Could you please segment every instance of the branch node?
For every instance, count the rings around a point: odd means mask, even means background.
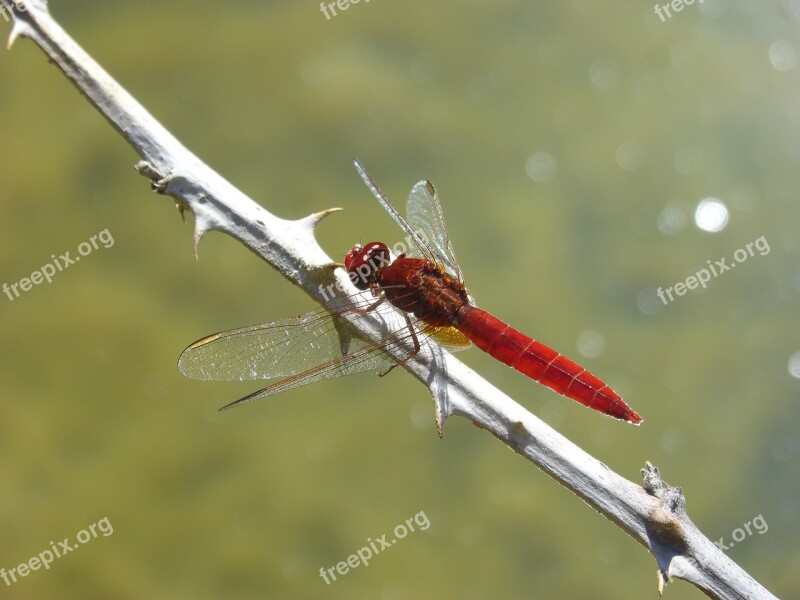
[[[685,516],[686,502],[681,488],[671,486],[663,481],[658,468],[653,465],[648,461],[641,471],[644,481],[643,486],[646,492],[661,501],[651,510],[646,528],[650,547],[659,567],[658,582],[658,589],[659,595],[663,595],[664,586],[670,581],[673,560],[682,556],[686,553],[688,545],[685,531],[678,518]]]
[[[660,475],[660,470],[647,460],[645,467],[641,471],[644,480],[643,487],[647,493],[662,500],[662,505],[672,514],[677,515],[685,513],[686,503],[684,495],[681,487],[674,487],[664,482]]]
[[[153,191],[162,191],[157,186],[160,181],[164,178],[164,174],[162,173],[148,161],[142,160],[137,163],[134,167],[138,173],[152,180]]]

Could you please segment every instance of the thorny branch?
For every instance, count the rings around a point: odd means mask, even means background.
[[[775,599],[771,594],[717,548],[687,517],[682,490],[663,485],[657,470],[648,463],[643,471],[645,487],[628,481],[569,441],[444,351],[435,355],[422,353],[401,365],[427,387],[434,397],[439,434],[449,415],[461,415],[492,434],[573,492],[651,551],[658,564],[659,592],[671,577],[691,582],[710,597],[722,599]],[[31,0],[17,5],[11,0],[0,0],[0,6],[14,18],[8,47],[18,38],[27,37],[36,43],[143,158],[137,165],[138,172],[152,180],[153,190],[173,197],[181,210],[189,209],[195,216],[194,248],[206,232],[215,230],[230,234],[280,272],[283,276],[321,303],[319,284],[329,285],[339,278],[345,287],[349,281],[319,246],[314,237],[314,227],[335,208],[295,221],[279,219],[250,199],[185,148],[81,48],[51,17],[45,0]],[[366,340],[379,340],[383,318],[377,314],[372,320],[360,319],[354,333]]]

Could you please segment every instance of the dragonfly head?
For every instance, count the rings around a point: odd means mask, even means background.
[[[377,273],[391,262],[390,252],[387,246],[380,242],[372,242],[363,247],[357,244],[346,254],[344,262],[352,282],[359,290],[367,290],[372,283],[377,283],[376,279]]]

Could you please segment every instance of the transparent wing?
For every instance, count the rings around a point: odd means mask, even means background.
[[[418,255],[428,259],[435,263],[441,263],[441,259],[427,243],[422,234],[412,227],[397,210],[383,193],[358,160],[354,161],[357,170],[362,179],[378,201],[407,235],[412,244],[419,253]],[[413,250],[409,254],[413,256],[417,254]]]
[[[359,350],[366,344],[356,338],[349,337],[345,329],[337,326],[336,317],[323,309],[313,311],[301,316],[214,334],[197,341],[184,350],[177,365],[182,374],[191,379],[215,381],[240,381],[288,377]],[[370,367],[363,365],[363,371]]]
[[[346,298],[339,305],[315,310],[299,317],[217,333],[197,341],[186,348],[179,359],[178,366],[182,374],[193,379],[217,381],[242,381],[282,377],[286,378],[224,407],[228,408],[318,381],[369,371],[384,372],[398,362],[394,357],[412,349],[414,336],[422,346],[428,346],[431,335],[454,352],[466,347],[470,344],[458,331],[432,327],[423,322],[400,317],[399,312],[385,304],[373,310],[368,310],[375,302],[374,297],[355,303]],[[378,309],[385,322],[387,335],[377,343],[370,343],[349,335],[342,322],[342,314],[346,312],[351,320],[374,314]],[[414,327],[414,335],[408,328]]]
[[[418,255],[440,265],[450,274],[463,283],[463,275],[448,235],[438,194],[430,181],[420,181],[412,188],[407,201],[407,219],[403,218],[369,175],[359,161],[355,160],[356,169],[367,186],[385,209],[409,237],[410,242],[415,246],[417,252],[409,252],[413,256]],[[474,299],[468,291],[470,302],[475,304]]]
[[[463,277],[448,235],[438,195],[431,181],[420,181],[411,189],[407,202],[407,223],[425,239],[437,256],[438,262],[452,275],[463,281]]]

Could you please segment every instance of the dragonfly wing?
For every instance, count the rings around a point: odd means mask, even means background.
[[[385,209],[408,236],[409,241],[415,248],[408,254],[426,258],[442,266],[452,275],[463,282],[463,276],[448,236],[438,195],[432,183],[425,181],[418,182],[411,190],[407,203],[407,220],[402,216],[383,193],[358,160],[354,160],[356,169],[367,186]],[[470,301],[474,303],[472,296],[468,294]]]
[[[362,179],[375,197],[400,227],[408,236],[410,240],[415,247],[420,252],[419,256],[427,258],[435,262],[439,262],[437,256],[433,254],[422,235],[409,224],[391,203],[375,182],[357,159],[354,162],[357,170]],[[409,254],[415,255],[414,251]]]
[[[373,301],[339,306],[341,314],[320,308],[300,317],[218,333],[199,340],[185,349],[179,360],[179,370],[186,376],[193,379],[223,381],[267,379],[279,377],[284,378],[224,407],[226,409],[315,382],[363,372],[384,372],[413,351],[413,338],[428,352],[434,352],[438,345],[430,340],[431,336],[455,352],[470,344],[456,329],[433,327],[419,320],[401,319],[397,311],[386,305],[368,310]],[[351,317],[377,313],[384,317],[383,338],[375,344],[350,335],[343,322],[347,311]]]
[[[433,184],[429,181],[420,181],[412,188],[407,201],[407,222],[414,230],[418,231],[423,238],[427,240],[430,250],[436,258],[436,262],[443,266],[445,270],[463,283],[464,279],[447,231],[438,194]],[[470,303],[474,305],[475,301],[471,294],[467,291]]]
[[[298,387],[321,381],[368,371],[375,372],[384,372],[397,362],[392,357],[384,352],[382,347],[370,344],[343,356],[281,380],[225,406],[220,410],[226,410],[242,404],[278,394]]]
[[[449,239],[438,195],[431,181],[420,181],[412,188],[407,201],[407,223],[427,241],[428,245],[436,256],[437,262],[444,266],[447,271],[462,281],[463,279],[457,259]]]
[[[378,372],[384,372],[398,363],[389,352],[407,352],[410,341],[410,335],[391,336],[376,344],[369,344],[353,338],[353,343],[358,343],[359,347],[348,354],[272,384],[225,406],[220,410],[225,410],[266,397],[272,396],[305,385],[325,380],[367,371]]]
[[[323,310],[317,310],[298,317],[218,333],[197,341],[184,350],[177,365],[182,374],[191,379],[217,381],[240,381],[288,377],[359,351],[366,343],[349,335],[346,328],[341,326],[340,317]]]

